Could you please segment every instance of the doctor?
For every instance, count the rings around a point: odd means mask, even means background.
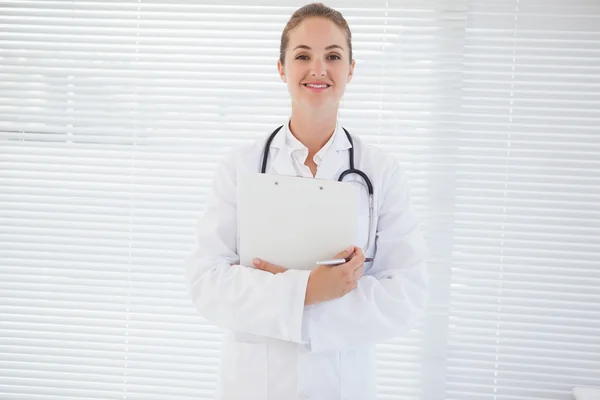
[[[341,250],[335,257],[353,257],[348,263],[336,267],[320,266],[312,270],[288,270],[283,266],[271,265],[268,260],[256,260],[256,265],[240,265],[236,249],[236,184],[245,174],[259,171],[268,131],[261,140],[232,151],[219,165],[206,210],[198,225],[197,246],[186,262],[186,277],[192,302],[202,317],[227,331],[223,341],[218,400],[284,400],[301,399],[324,400],[375,400],[375,343],[403,334],[413,327],[425,309],[428,295],[425,246],[411,202],[406,176],[394,158],[352,136],[356,167],[365,172],[373,183],[375,203],[369,250],[364,255],[360,247],[368,241],[368,206],[363,206],[357,218],[361,232],[354,247]],[[311,4],[298,9],[292,16],[282,34],[278,71],[291,96],[292,115],[270,144],[267,173],[333,179],[348,168],[350,142],[337,120],[338,108],[347,83],[352,79],[355,63],[352,57],[351,34],[346,21],[340,13],[321,4]],[[374,258],[373,263],[364,263],[365,256]]]

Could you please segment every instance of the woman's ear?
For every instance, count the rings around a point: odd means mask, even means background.
[[[349,73],[347,79],[347,83],[351,83],[350,82],[352,79],[354,71],[355,65],[355,60],[353,59],[350,66]]]
[[[280,60],[278,60],[277,63],[277,68],[281,79],[284,83],[287,82],[285,74],[285,69]]]

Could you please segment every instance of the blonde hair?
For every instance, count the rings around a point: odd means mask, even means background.
[[[289,41],[289,32],[295,28],[307,18],[316,17],[324,18],[329,20],[343,30],[346,36],[348,45],[350,62],[352,61],[352,40],[350,28],[346,20],[340,12],[329,7],[321,3],[314,3],[303,6],[295,11],[286,25],[282,33],[280,48],[280,61],[283,66]]]

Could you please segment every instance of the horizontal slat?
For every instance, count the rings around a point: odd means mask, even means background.
[[[218,348],[211,351],[191,351],[186,354],[181,352],[157,354],[154,360],[150,351],[148,354],[139,353],[139,346],[121,343],[118,349],[112,352],[105,349],[87,350],[83,348],[57,348],[52,351],[48,351],[48,343],[42,343],[38,346],[33,345],[32,341],[23,341],[19,346],[20,352],[15,351],[9,346],[0,346],[0,353],[4,362],[8,361],[26,363],[39,361],[39,367],[44,364],[63,364],[67,370],[74,366],[87,370],[104,369],[104,367],[114,368],[121,376],[125,371],[125,360],[128,360],[128,367],[138,370],[145,369],[151,374],[154,370],[160,369],[160,363],[168,363],[170,371],[187,371],[190,367],[200,372],[207,373],[215,372],[219,357]],[[126,345],[129,354],[123,356],[123,349]],[[97,343],[89,343],[86,345],[95,347]],[[110,371],[104,371],[107,375],[111,375]],[[51,343],[51,345],[60,345],[60,343]],[[147,364],[144,369],[143,363]],[[56,370],[60,369],[55,365]]]
[[[195,388],[202,386],[209,388],[215,387],[218,370],[217,365],[210,369],[175,368],[178,364],[174,361],[170,363],[156,364],[159,368],[161,364],[163,371],[155,371],[151,370],[153,363],[148,361],[136,362],[130,359],[122,360],[119,367],[91,368],[83,368],[79,364],[68,365],[68,360],[60,359],[53,362],[12,362],[6,366],[11,368],[2,368],[2,364],[8,364],[0,362],[0,372],[6,377],[16,378],[35,377],[41,379],[54,376],[54,379],[78,379],[85,382],[123,383],[125,378],[129,383],[142,382],[147,385],[167,386],[176,385],[174,381],[179,381],[178,385],[182,387],[191,387]],[[196,360],[205,363],[207,360]]]
[[[542,378],[538,378],[534,377],[526,379],[530,375],[526,374],[521,378],[514,376],[513,378],[501,376],[495,377],[491,375],[482,378],[467,375],[466,371],[464,377],[456,374],[451,374],[453,381],[452,388],[461,388],[465,390],[481,388],[489,388],[488,396],[501,396],[505,392],[509,392],[516,396],[514,399],[528,399],[532,398],[543,399],[556,399],[563,387],[558,383],[562,380],[568,380],[574,385],[580,384],[581,385],[589,384],[593,381],[592,377],[583,378],[571,375],[561,375],[557,372],[557,377],[554,381],[550,377]],[[484,392],[478,392],[480,396],[484,396]],[[528,394],[536,397],[526,397]],[[510,397],[495,397],[503,399]],[[539,387],[544,387],[544,390],[540,390]]]
[[[13,307],[3,306],[2,310],[8,318],[2,324],[2,340],[6,339],[13,346],[24,345],[20,340],[31,341],[31,345],[43,346],[48,341],[56,342],[54,347],[79,346],[83,348],[90,347],[90,342],[123,344],[127,337],[138,337],[140,345],[145,344],[151,347],[153,342],[159,341],[162,347],[178,347],[177,342],[171,339],[194,341],[194,349],[215,350],[215,345],[222,342],[222,330],[215,327],[196,315],[190,313],[178,315],[174,319],[173,312],[161,315],[162,321],[155,321],[151,313],[124,313],[120,316],[115,313],[111,316],[110,312],[101,313],[96,310],[93,314],[94,318],[85,316],[91,314],[82,310],[76,310],[67,311],[56,308],[46,307],[45,312],[36,311],[36,307]],[[174,324],[175,329],[165,329],[165,322],[170,322]],[[79,311],[82,316],[78,317],[75,311]]]
[[[452,268],[453,279],[457,282],[475,284],[482,281],[486,281],[494,283],[507,282],[521,283],[525,284],[538,283],[542,286],[548,284],[554,284],[558,283],[566,285],[597,286],[600,284],[600,271],[595,272],[596,277],[590,276],[574,276],[576,272],[569,276],[559,271],[555,272],[547,268],[548,273],[541,276],[537,273],[522,271],[514,272],[510,271],[510,268],[506,268],[502,265],[498,265],[496,268],[492,268],[477,270],[473,268],[462,267]],[[591,274],[595,273],[592,269]]]
[[[0,353],[9,354],[14,358],[28,359],[30,355],[38,354],[42,357],[53,359],[58,357],[71,358],[75,361],[91,358],[90,366],[102,365],[115,359],[123,360],[128,359],[139,362],[143,361],[154,362],[160,360],[165,362],[177,358],[181,364],[218,361],[220,354],[220,344],[222,335],[218,333],[208,334],[196,334],[195,341],[185,337],[175,337],[158,340],[154,338],[146,338],[135,335],[115,336],[113,344],[106,344],[106,338],[97,338],[98,340],[84,340],[83,334],[76,335],[69,332],[64,333],[64,340],[58,340],[52,339],[59,334],[51,331],[47,332],[51,340],[44,340],[28,337],[23,340],[9,336],[18,332],[7,331],[9,335],[5,341],[7,345],[0,346]],[[17,346],[24,350],[17,352],[9,349]],[[181,340],[181,345],[173,347],[173,341]],[[202,369],[202,365],[196,365],[197,368]],[[123,354],[124,350],[129,354]],[[41,332],[38,337],[45,333]],[[51,348],[56,350],[47,350]]]
[[[500,339],[493,334],[489,335],[473,333],[459,331],[450,335],[449,343],[451,347],[456,348],[469,349],[469,344],[472,344],[474,349],[477,345],[481,349],[491,346],[497,346],[510,347],[522,353],[526,353],[528,348],[539,352],[548,349],[555,352],[557,348],[561,348],[565,355],[577,353],[577,357],[581,357],[584,359],[597,359],[586,349],[596,349],[600,344],[589,344],[578,341],[572,341],[567,338],[549,334],[543,332],[526,334],[520,334],[520,337],[514,334],[505,335]]]
[[[552,340],[559,342],[578,337],[586,340],[586,343],[593,347],[597,346],[600,342],[586,337],[591,335],[593,329],[597,329],[598,325],[593,314],[597,314],[598,310],[594,310],[590,313],[582,312],[593,316],[589,317],[580,314],[569,317],[560,317],[560,311],[557,312],[558,316],[537,315],[517,314],[511,312],[511,306],[505,312],[500,304],[493,311],[491,305],[487,311],[482,307],[477,310],[472,310],[467,306],[463,312],[460,308],[462,304],[458,301],[456,309],[451,318],[461,322],[463,328],[452,330],[461,334],[470,332],[474,335],[480,335],[489,334],[489,330],[495,328],[503,331],[502,335],[507,337],[525,335],[532,339],[539,335],[541,340],[545,334],[553,334]],[[577,327],[578,331],[562,329],[561,324],[567,323]],[[464,300],[466,296],[455,296]],[[493,343],[486,343],[487,347]],[[529,321],[528,325],[522,322]]]
[[[566,378],[575,384],[583,385],[589,384],[593,376],[585,376],[585,368],[574,368],[570,366],[544,367],[541,365],[526,365],[532,369],[527,370],[520,368],[520,364],[499,362],[497,366],[498,372],[494,373],[494,367],[492,363],[481,363],[474,360],[464,360],[468,362],[459,363],[460,367],[454,365],[449,367],[449,374],[456,383],[475,380],[481,383],[495,380],[506,384],[512,381],[515,385],[542,384],[547,388],[554,388],[558,390],[562,387],[561,381]],[[467,367],[468,363],[472,363],[473,367]]]
[[[27,393],[44,391],[42,392],[56,393],[56,390],[68,390],[69,394],[88,396],[92,394],[101,393],[108,398],[122,397],[125,392],[128,399],[132,399],[134,395],[166,396],[170,398],[178,398],[170,396],[182,396],[191,397],[199,393],[197,388],[201,383],[189,383],[189,387],[183,387],[178,380],[162,380],[161,384],[153,385],[154,379],[146,379],[133,376],[124,376],[120,383],[97,382],[91,377],[87,377],[83,374],[69,373],[63,373],[63,379],[56,379],[56,374],[39,372],[21,371],[21,375],[17,377],[8,377],[2,380],[10,387],[27,386]],[[205,387],[215,387],[215,383],[208,383]],[[158,397],[141,397],[149,399],[160,398]],[[84,386],[87,390],[79,389]],[[126,382],[126,390],[123,389]]]

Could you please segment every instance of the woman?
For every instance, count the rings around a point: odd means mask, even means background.
[[[293,270],[270,264],[268,260],[257,260],[254,266],[240,265],[236,249],[236,181],[245,174],[258,171],[267,137],[233,151],[220,163],[206,211],[199,223],[196,250],[187,261],[186,276],[193,303],[203,317],[228,331],[224,338],[220,376],[219,398],[223,400],[360,399],[375,399],[375,343],[408,331],[420,316],[426,305],[428,290],[425,263],[426,250],[410,201],[406,178],[393,157],[352,137],[352,145],[337,121],[338,107],[347,83],[351,81],[355,64],[352,58],[351,33],[341,13],[319,4],[312,4],[301,8],[293,14],[282,34],[278,71],[291,96],[292,116],[271,142],[268,173],[334,179],[347,167],[350,146],[354,148],[356,166],[366,173],[373,183],[375,203],[374,222],[370,248],[364,256],[359,246],[341,251],[336,257],[353,258],[345,264],[337,267],[320,266],[312,270]],[[365,243],[368,230],[368,210],[364,206],[357,218],[361,233],[356,244]],[[365,256],[373,257],[373,262],[364,265]]]

